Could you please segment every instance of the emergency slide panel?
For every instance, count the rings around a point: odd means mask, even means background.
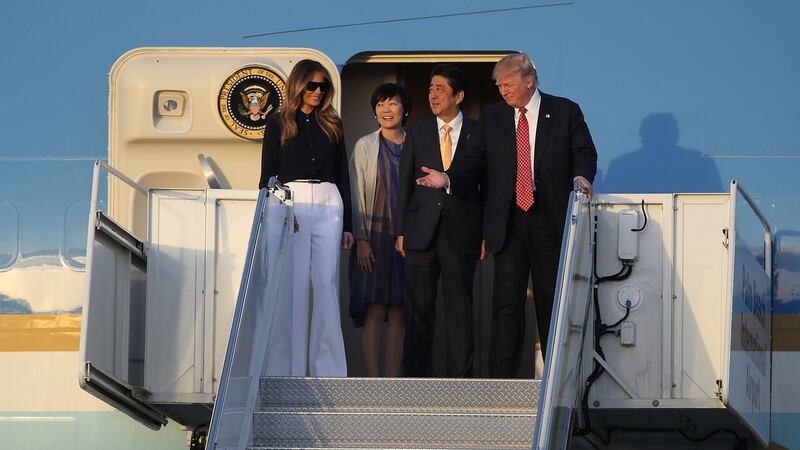
[[[729,291],[729,309],[731,313],[727,318],[729,334],[727,366],[722,384],[723,401],[759,439],[765,447],[770,441],[771,395],[772,279],[772,237],[770,227],[747,193],[734,181],[731,185],[731,198],[735,200],[731,210],[731,228],[726,237],[731,248],[730,271],[733,275]]]
[[[211,395],[202,395],[203,355],[204,271],[206,228],[205,190],[180,190],[152,189],[149,197],[148,232],[150,239],[148,253],[149,276],[147,282],[147,322],[148,338],[145,354],[146,359],[144,384],[149,394],[147,399],[153,403],[168,402],[212,403]]]
[[[147,404],[135,398],[133,393],[142,388],[144,375],[144,356],[145,336],[144,332],[147,261],[143,243],[96,208],[98,186],[101,167],[113,175],[122,176],[101,161],[95,165],[87,244],[86,283],[79,358],[81,364],[80,369],[79,384],[85,390],[152,429],[158,429],[167,423],[165,416]],[[123,176],[123,180],[138,190],[142,189]]]
[[[562,244],[556,295],[549,333],[548,347],[534,435],[534,449],[567,449],[572,429],[572,418],[582,386],[581,366],[584,337],[590,304],[592,273],[591,236],[591,220],[588,202],[584,193],[574,191],[571,195]]]
[[[672,323],[667,322],[670,316],[667,312],[670,302],[666,302],[662,320],[667,330],[672,329],[672,344],[676,354],[672,394],[675,398],[690,399],[718,399],[720,387],[719,382],[724,370],[724,345],[726,341],[725,318],[729,309],[727,298],[730,275],[728,271],[730,249],[725,240],[725,230],[730,227],[731,200],[729,195],[688,193],[675,195],[673,214],[674,232],[674,252],[671,284],[674,296]]]
[[[207,191],[206,217],[208,229],[206,235],[205,289],[204,348],[204,391],[216,394],[221,376],[233,316],[243,271],[247,260],[247,250],[259,191],[222,189]]]

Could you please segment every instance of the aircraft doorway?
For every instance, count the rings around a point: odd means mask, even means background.
[[[458,66],[467,74],[469,86],[462,108],[465,115],[476,119],[484,107],[501,100],[498,92],[491,78],[492,70],[496,62],[510,51],[496,52],[466,53],[362,53],[351,57],[342,69],[342,115],[348,149],[352,146],[358,138],[375,130],[377,126],[370,104],[371,95],[375,87],[383,83],[397,83],[408,89],[412,99],[412,110],[406,124],[411,124],[431,114],[427,98],[430,72],[437,63],[450,63]]]
[[[348,151],[352,151],[353,146],[359,138],[375,130],[377,125],[370,103],[372,92],[379,84],[391,82],[404,86],[411,94],[412,108],[407,125],[431,115],[427,94],[431,69],[438,63],[449,63],[459,66],[466,74],[470,84],[461,108],[466,116],[477,119],[482,109],[502,99],[491,77],[494,63],[512,51],[490,52],[402,52],[366,52],[355,55],[342,67],[341,110]],[[490,257],[476,268],[473,312],[474,316],[475,335],[474,376],[479,377],[488,377],[488,353],[491,329],[491,315],[492,263]],[[349,270],[342,270],[342,293],[341,312],[350,376],[365,376],[366,372],[361,344],[361,329],[354,327],[348,315],[349,293],[346,288],[349,284]],[[445,316],[441,296],[437,301],[437,323],[434,341],[434,375],[444,376],[445,349],[443,322]],[[534,373],[533,350],[523,361],[519,376],[528,378]],[[524,348],[534,349],[533,330],[529,325]],[[528,308],[528,324],[535,324],[532,308]],[[537,363],[537,373],[541,373],[542,363]]]

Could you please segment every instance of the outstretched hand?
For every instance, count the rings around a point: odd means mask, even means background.
[[[425,176],[417,179],[416,183],[421,186],[435,189],[444,188],[449,186],[449,178],[446,173],[437,171],[424,166],[422,166],[421,171],[426,174]]]

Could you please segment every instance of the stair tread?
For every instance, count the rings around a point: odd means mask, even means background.
[[[368,443],[362,443],[361,445],[341,444],[328,443],[327,445],[313,446],[309,446],[307,442],[302,445],[291,445],[291,443],[284,445],[279,444],[248,446],[247,450],[271,450],[275,449],[288,450],[297,450],[313,448],[316,449],[341,449],[345,448],[351,450],[392,450],[396,449],[415,450],[430,450],[433,448],[440,450],[485,449],[521,449],[530,450],[532,441],[524,443],[498,444],[487,445],[478,443],[467,443],[461,446],[451,445],[444,445],[434,446],[418,443],[398,442],[393,445],[387,444],[380,446]]]
[[[466,411],[478,408],[493,410],[522,411],[536,410],[541,384],[540,380],[445,379],[385,378],[263,378],[260,387],[262,410],[308,408],[319,410],[335,409],[354,410],[361,408],[368,410],[454,410]]]
[[[253,418],[255,442],[264,443],[268,441],[280,440],[328,442],[368,442],[376,444],[401,441],[410,443],[417,442],[526,442],[531,440],[535,423],[535,415],[506,415],[388,414],[273,414],[257,413]]]
[[[270,378],[260,379],[261,407],[253,413],[253,443],[250,450],[306,448],[393,449],[530,449],[542,381],[536,380],[370,378]]]
[[[329,443],[326,445],[311,445],[304,443],[301,445],[291,445],[291,443],[284,445],[275,444],[271,445],[248,446],[246,450],[297,450],[313,448],[319,450],[347,449],[352,450],[393,450],[397,449],[412,450],[429,450],[433,449],[442,450],[467,450],[490,449],[519,449],[530,450],[533,441],[529,441],[525,443],[515,443],[507,444],[497,443],[483,444],[470,442],[463,445],[449,445],[439,444],[435,446],[428,444],[401,442],[396,443],[393,445],[385,444],[382,446],[377,446],[373,444],[367,443],[361,445],[343,444],[338,445]]]
[[[304,415],[315,416],[340,416],[349,415],[372,416],[380,415],[387,416],[418,416],[433,417],[444,416],[448,417],[452,416],[465,417],[536,417],[536,411],[524,412],[493,412],[479,411],[465,412],[451,411],[447,412],[439,411],[387,411],[383,410],[377,411],[311,411],[298,409],[293,411],[278,410],[272,411],[255,411],[253,416],[264,415],[285,415],[300,416]]]

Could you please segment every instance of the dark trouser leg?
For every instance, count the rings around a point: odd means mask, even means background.
[[[433,363],[432,358],[432,345],[435,327],[435,302],[440,268],[435,249],[421,251],[406,251],[405,272],[406,287],[405,291],[406,311],[406,328],[404,349],[405,375],[412,377],[428,377],[432,376]]]
[[[522,212],[513,207],[504,248],[499,252],[494,254],[492,337],[490,349],[489,364],[490,376],[494,378],[511,378],[516,376],[520,365],[522,348],[525,332],[525,304],[530,268],[530,262],[525,235],[526,222]]]
[[[532,223],[530,229],[529,239],[531,256],[531,274],[533,287],[534,303],[536,309],[537,323],[543,356],[546,356],[549,331],[558,271],[562,234],[554,233],[543,215],[534,213],[530,218]]]
[[[436,249],[441,267],[441,272],[443,292],[447,349],[446,371],[447,377],[456,378],[467,378],[472,377],[474,348],[472,307],[474,277],[477,255],[471,255],[459,254],[452,249],[446,235],[446,227],[442,226],[440,231]]]

